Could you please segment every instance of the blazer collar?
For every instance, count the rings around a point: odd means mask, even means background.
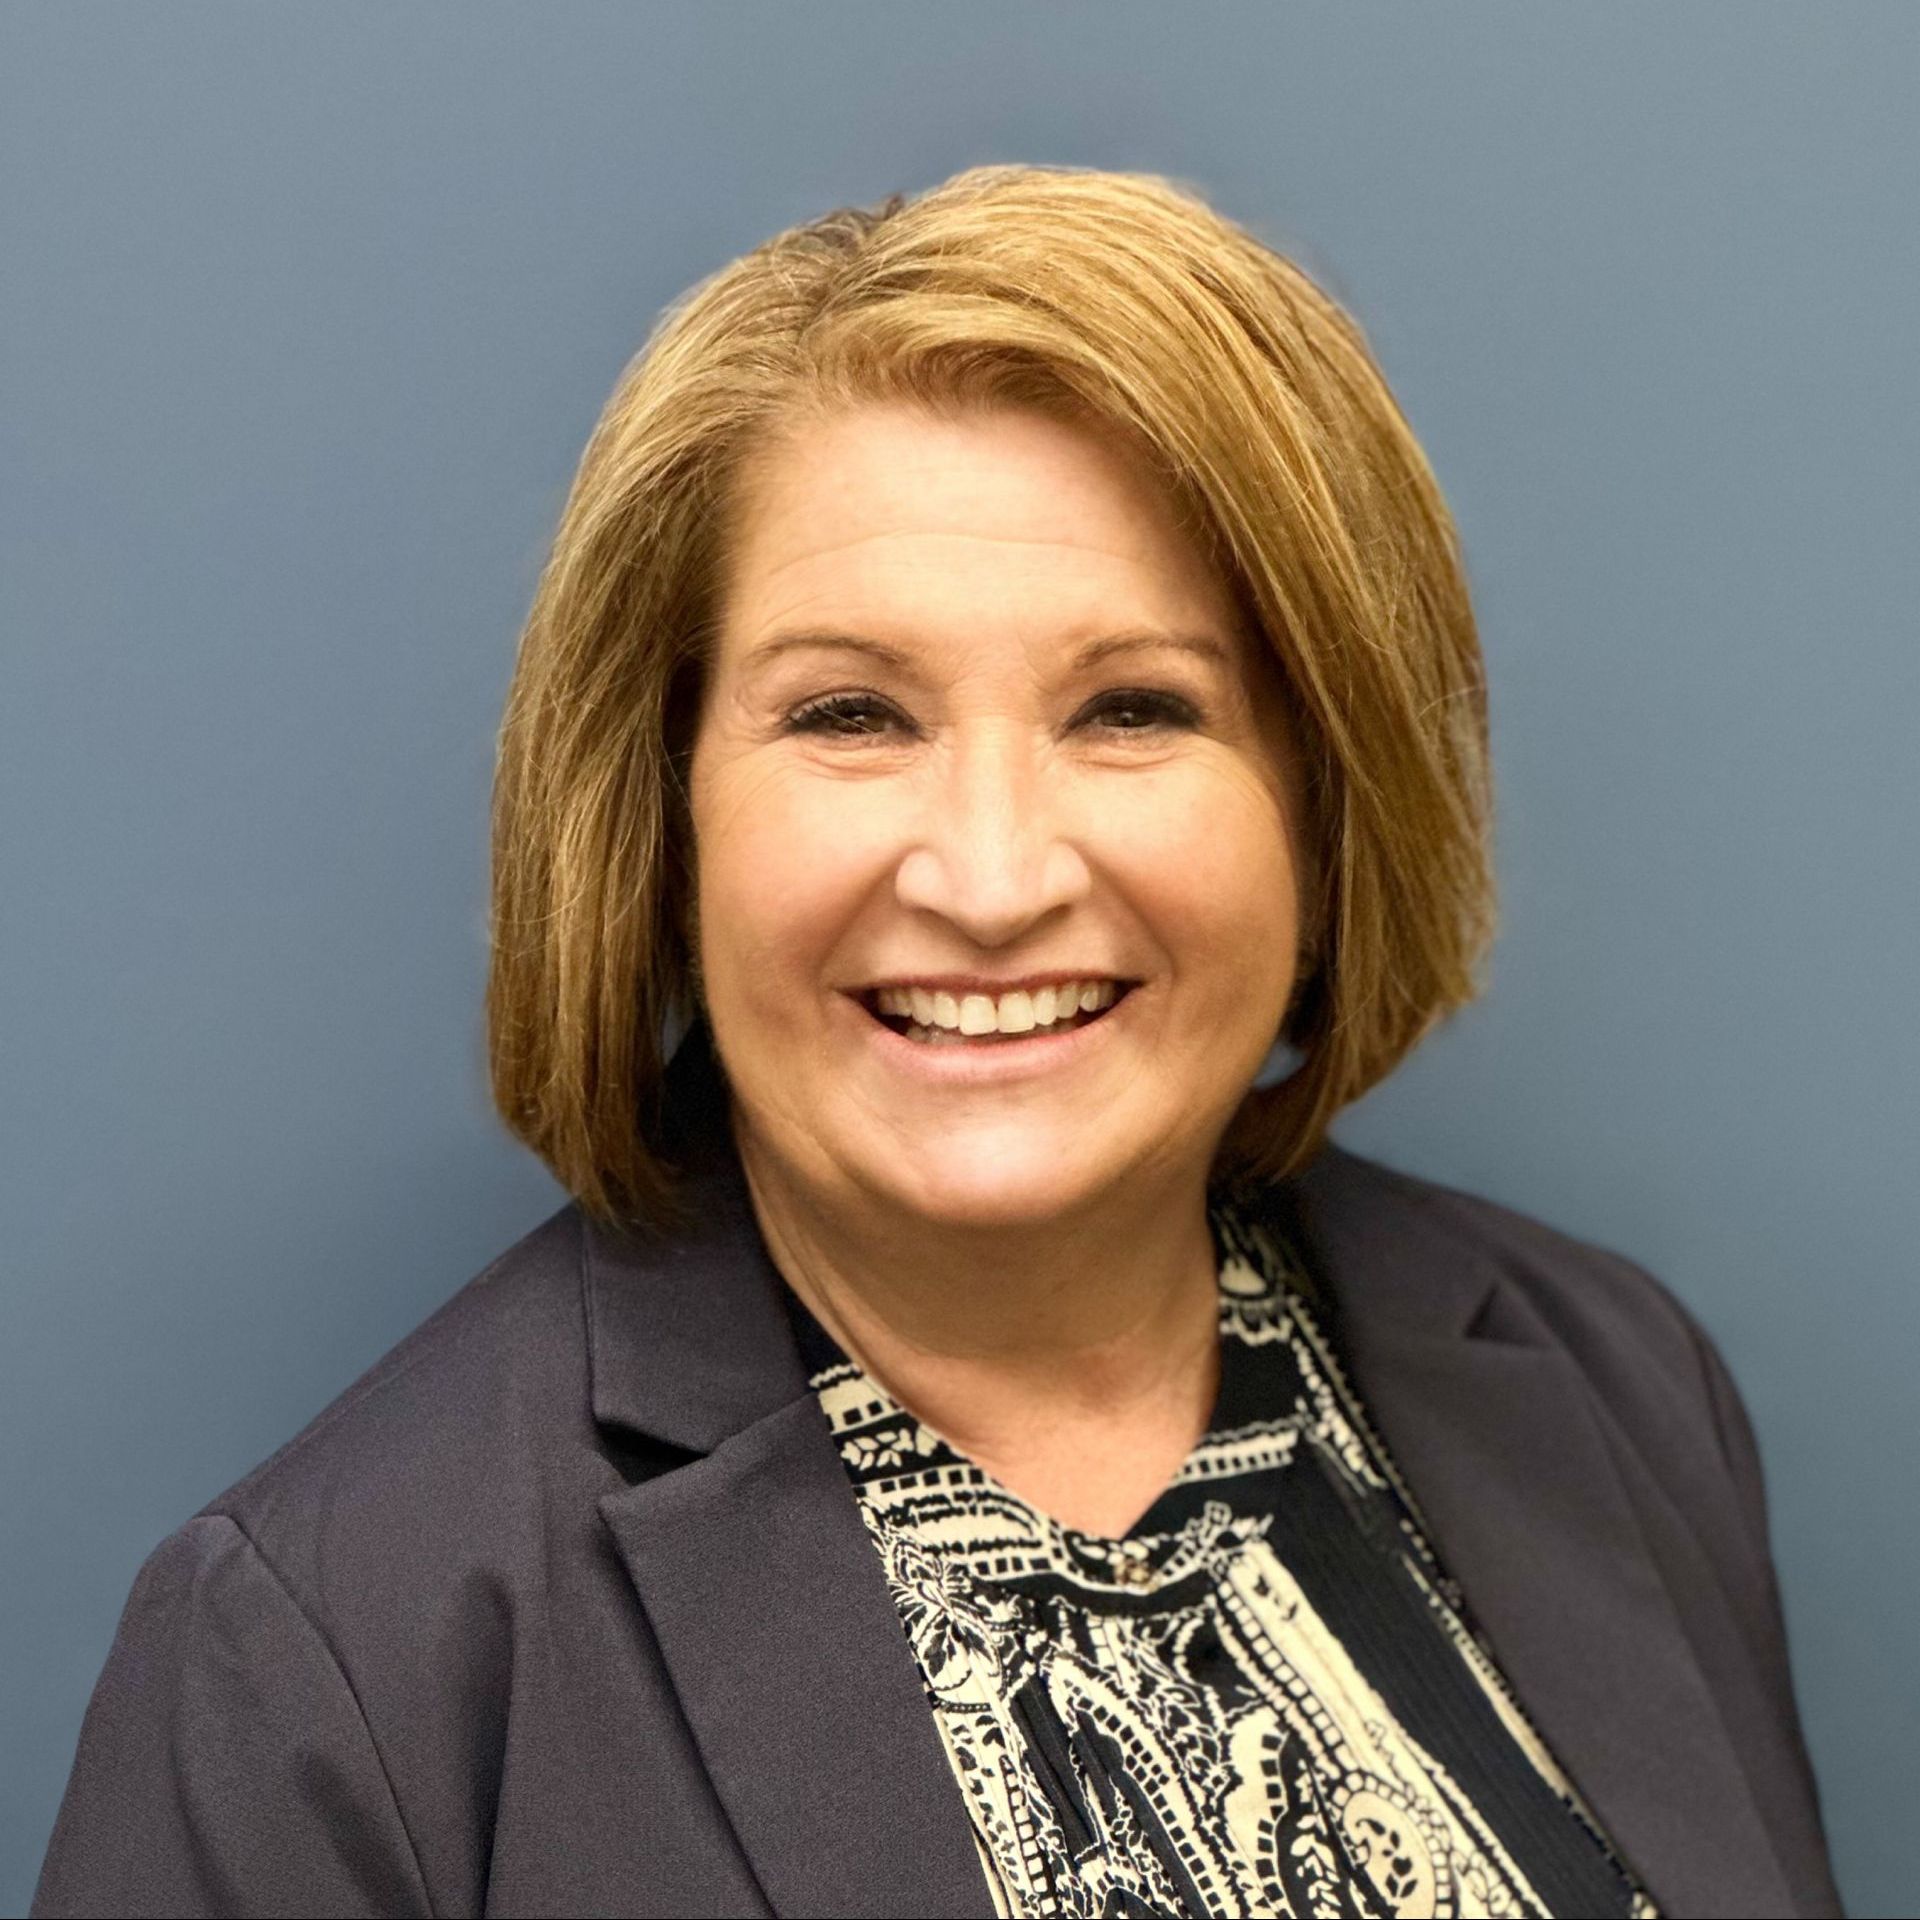
[[[602,1500],[601,1509],[654,1628],[716,1787],[776,1912],[991,1912],[959,1799],[906,1643],[807,1380],[731,1137],[725,1079],[699,1021],[669,1067],[667,1107],[697,1215],[689,1234],[651,1241],[589,1226],[584,1257],[594,1415],[700,1458]],[[1579,1368],[1502,1273],[1492,1252],[1429,1205],[1432,1190],[1330,1144],[1302,1173],[1245,1195],[1307,1258],[1360,1397],[1409,1485],[1430,1537],[1527,1714],[1662,1911],[1709,1916],[1795,1911],[1752,1794],[1622,1479],[1622,1446]]]
[[[704,1020],[692,1026],[668,1066],[663,1100],[670,1153],[682,1170],[692,1224],[686,1233],[663,1237],[586,1222],[585,1277],[592,1412],[601,1423],[638,1432],[687,1453],[703,1454],[807,1392],[806,1379],[783,1303],[784,1283],[765,1249],[730,1128],[730,1095]]]

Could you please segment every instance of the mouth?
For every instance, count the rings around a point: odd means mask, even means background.
[[[924,1023],[913,1015],[882,1004],[883,998],[894,999],[885,989],[869,989],[852,996],[874,1021],[911,1043],[934,1049],[986,1049],[1063,1038],[1106,1019],[1140,983],[1135,981],[1086,982],[1088,990],[1075,997],[1071,1007],[1061,1003],[1049,1004],[1052,995],[1032,995],[1027,1008],[1012,1016],[1012,1025],[995,1024],[983,1031],[968,1032],[963,1029],[978,1022],[963,1016],[959,1028],[939,1021]],[[1096,1003],[1089,1008],[1084,1003],[1090,996]]]

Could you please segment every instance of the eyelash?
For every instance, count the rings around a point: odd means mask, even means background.
[[[863,692],[841,692],[808,702],[787,714],[783,730],[793,733],[812,733],[840,739],[878,738],[878,730],[834,724],[867,710],[898,710],[880,696]],[[1153,689],[1115,689],[1096,697],[1090,710],[1125,708],[1145,710],[1160,716],[1152,726],[1112,728],[1119,734],[1150,734],[1164,725],[1192,727],[1201,718],[1191,702],[1181,696]]]

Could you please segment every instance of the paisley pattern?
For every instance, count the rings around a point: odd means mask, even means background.
[[[1313,1316],[1311,1284],[1293,1253],[1217,1190],[1209,1205],[1218,1262],[1222,1379],[1211,1428],[1143,1519],[1119,1540],[1074,1531],[1032,1508],[919,1421],[850,1361],[795,1297],[788,1297],[814,1390],[829,1422],[921,1673],[1000,1915],[1653,1916],[1654,1912],[1509,1694],[1425,1539],[1414,1505],[1354,1398]]]

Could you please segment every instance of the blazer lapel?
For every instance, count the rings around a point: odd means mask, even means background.
[[[1703,1916],[1786,1915],[1795,1911],[1741,1766],[1645,1540],[1580,1369],[1502,1280],[1490,1257],[1432,1223],[1393,1183],[1356,1157],[1330,1146],[1294,1185],[1271,1190],[1328,1290],[1357,1389],[1420,1508],[1435,1547],[1528,1716],[1663,1913]]]
[[[994,1909],[963,1804],[885,1577],[804,1369],[725,1120],[725,1093],[703,1024],[690,1034],[669,1068],[668,1102],[685,1144],[683,1172],[695,1214],[690,1231],[650,1241],[588,1225],[585,1279],[593,1411],[603,1426],[641,1436],[680,1463],[600,1500],[600,1512],[649,1621],[715,1790],[774,1912],[780,1915],[954,1915],[990,1920]]]
[[[781,1915],[993,1915],[992,1903],[954,1778],[876,1554],[860,1521],[824,1419],[810,1394],[767,1416],[699,1462],[602,1500],[601,1509],[658,1639],[712,1782],[775,1912]]]

